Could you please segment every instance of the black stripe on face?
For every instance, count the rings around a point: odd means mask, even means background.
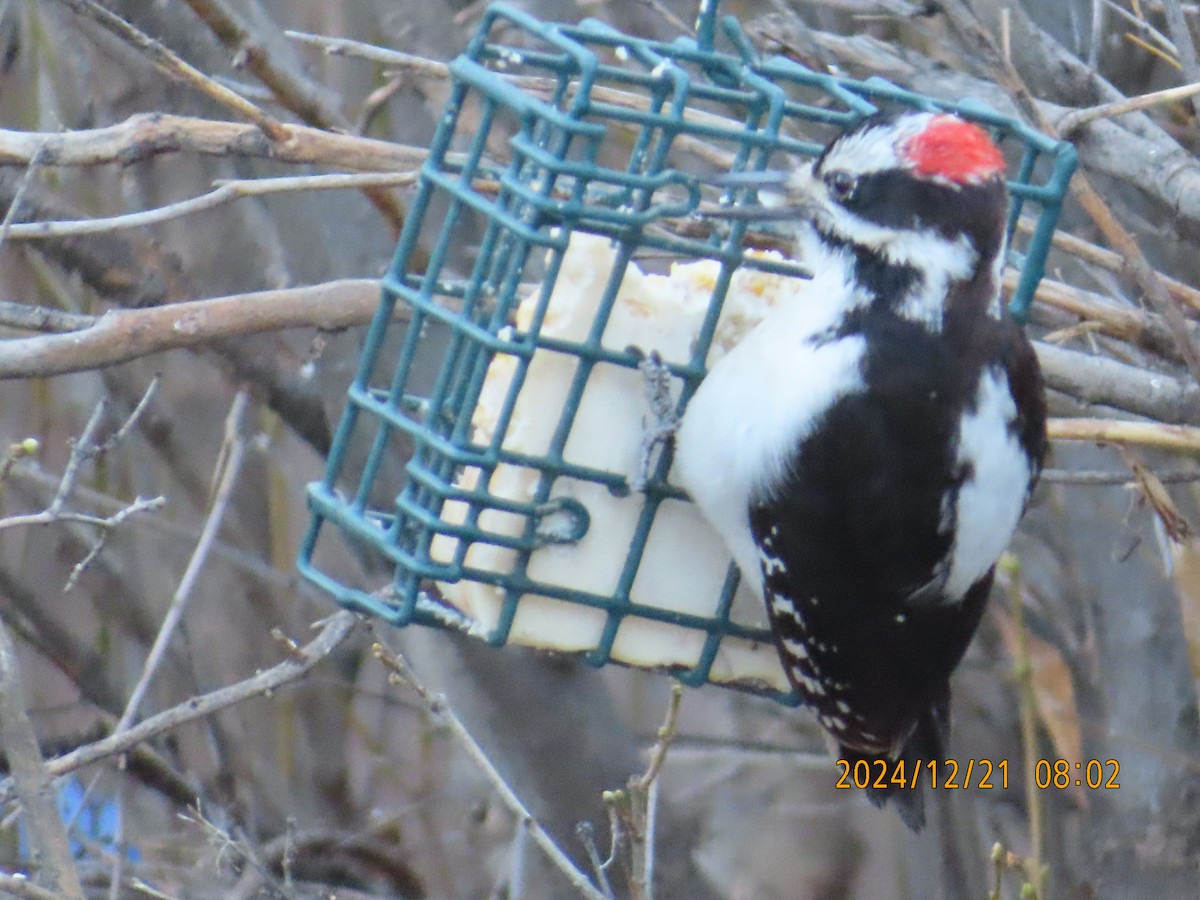
[[[874,296],[877,302],[887,305],[904,298],[918,285],[922,278],[920,270],[914,266],[890,262],[882,253],[853,243],[827,230],[819,228],[820,237],[827,246],[845,251],[852,255],[854,262],[854,277],[859,284]]]
[[[956,188],[920,179],[909,173],[896,168],[861,176],[850,193],[833,199],[847,211],[871,223],[898,230],[932,229],[950,241],[967,234],[981,259],[991,259],[1002,246],[1007,197],[1004,183],[998,179]],[[827,182],[835,177],[831,172],[817,171],[816,176]]]

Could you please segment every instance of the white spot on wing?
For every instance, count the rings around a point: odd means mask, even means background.
[[[1023,511],[1030,475],[1028,460],[1010,426],[1017,414],[1005,372],[997,367],[984,372],[981,377],[974,411],[962,417],[959,432],[958,463],[971,466],[972,475],[959,490],[956,505],[956,528],[945,592],[948,599],[956,602],[992,566],[1008,544]]]
[[[782,643],[787,652],[794,658],[798,660],[807,660],[809,657],[808,649],[803,642],[784,638]]]

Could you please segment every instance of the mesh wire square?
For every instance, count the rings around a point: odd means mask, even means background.
[[[717,355],[770,309],[802,291],[804,268],[777,252],[745,249],[746,224],[702,228],[693,215],[701,200],[699,174],[760,171],[816,154],[833,135],[882,106],[948,110],[987,127],[1011,160],[1010,264],[1020,270],[1009,312],[1022,319],[1036,287],[1075,160],[1073,149],[979,105],[940,103],[877,79],[854,81],[817,73],[784,58],[761,59],[731,17],[716,22],[713,5],[701,17],[697,38],[662,42],[627,36],[598,21],[555,26],[498,3],[487,11],[471,44],[451,65],[452,88],[381,294],[322,481],[309,487],[311,525],[300,553],[299,570],[343,605],[402,626],[413,623],[463,628],[496,645],[512,642],[583,654],[595,666],[615,662],[671,672],[687,684],[717,683],[797,703],[771,645],[761,601],[742,589],[728,553],[670,478],[670,454],[661,454],[645,492],[631,493],[629,480],[646,412],[633,344],[663,353],[682,409]],[[325,544],[347,545],[379,576],[350,577],[325,565]],[[1035,217],[1031,235],[1018,249],[1015,222],[1024,211]],[[726,50],[713,48],[718,23]]]

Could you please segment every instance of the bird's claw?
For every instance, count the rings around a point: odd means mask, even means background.
[[[679,421],[670,390],[671,374],[658,351],[652,351],[648,354],[638,347],[631,346],[626,349],[638,360],[638,370],[643,380],[644,395],[652,417],[651,421],[643,423],[643,432],[634,468],[629,480],[631,490],[638,493],[644,493],[650,478],[651,461],[656,447],[666,444],[672,440],[679,427]]]

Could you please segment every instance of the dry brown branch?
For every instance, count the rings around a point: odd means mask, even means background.
[[[69,900],[83,900],[83,891],[73,861],[66,829],[58,811],[53,788],[26,707],[25,695],[16,653],[7,625],[0,618],[0,744],[7,758],[15,793],[26,811],[34,849],[33,860],[41,869],[35,877]]]
[[[1068,138],[1082,126],[1102,118],[1111,118],[1157,105],[1183,99],[1191,98],[1200,93],[1200,82],[1153,92],[1078,110],[1064,116],[1058,121],[1057,126],[1061,134]]]
[[[1035,301],[1043,305],[1079,316],[1084,322],[1105,334],[1146,349],[1169,360],[1178,360],[1178,354],[1168,328],[1159,316],[1136,308],[1116,305],[1102,296],[1053,279],[1043,278],[1035,294]],[[1004,272],[1003,283],[1008,290],[1016,287],[1018,272],[1011,270]]]
[[[105,164],[129,165],[166,153],[186,152],[207,155],[270,159],[288,163],[322,165],[351,171],[388,172],[418,168],[427,156],[427,150],[369,138],[329,132],[301,125],[284,124],[288,139],[273,144],[256,126],[167,114],[150,113],[134,115],[120,123],[101,128],[66,132],[31,132],[0,129],[0,165],[27,166],[41,150],[41,166],[87,166]]]
[[[29,222],[9,226],[8,237],[12,240],[30,240],[96,234],[156,224],[211,209],[238,199],[288,192],[389,186],[393,187],[410,186],[416,182],[416,172],[393,173],[331,174],[325,175],[219,181],[213,190],[199,196],[148,210],[116,216],[91,219]]]
[[[285,36],[305,45],[316,47],[327,55],[359,58],[384,64],[397,71],[433,80],[446,80],[450,78],[450,70],[448,64],[409,53],[346,38],[334,37],[287,29]]]
[[[1125,270],[1123,260],[1119,254],[1063,231],[1056,231],[1052,239],[1053,246],[1057,249],[1116,274],[1123,274]],[[1159,271],[1157,276],[1162,280],[1169,294],[1196,311],[1200,311],[1200,290],[1170,277]],[[1018,229],[1027,234],[1031,234],[1034,226],[1033,219],[1021,218]]]
[[[144,54],[164,73],[188,83],[216,102],[249,119],[273,141],[285,141],[288,136],[281,122],[264,112],[245,98],[218,83],[183,60],[164,46],[109,10],[92,0],[58,0],[75,13],[92,21]]]
[[[1087,441],[1100,443],[1133,444],[1195,455],[1200,454],[1200,428],[1156,423],[1120,421],[1101,419],[1071,418],[1059,418],[1048,421],[1047,430],[1050,440],[1065,441]]]
[[[297,327],[313,327],[334,330],[368,322],[379,302],[379,282],[363,279],[349,279],[313,286],[251,293],[144,309],[112,310],[95,319],[84,330],[0,342],[0,379],[54,375],[111,365],[165,350],[199,345],[229,337]]]
[[[320,623],[321,630],[315,638],[273,667],[232,685],[190,699],[143,721],[124,732],[107,737],[52,760],[46,764],[47,774],[57,778],[104,759],[127,751],[146,740],[254,697],[269,696],[275,691],[301,678],[347,639],[358,620],[354,614],[342,610]],[[10,802],[15,792],[13,781],[9,778],[0,783],[0,804]]]

